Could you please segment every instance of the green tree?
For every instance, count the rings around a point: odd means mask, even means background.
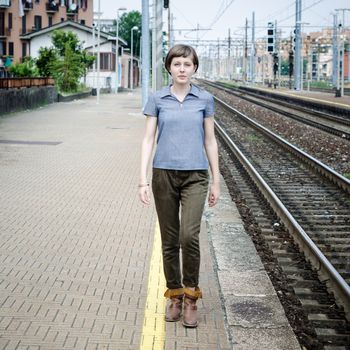
[[[66,43],[67,45],[67,42],[71,49],[74,53],[78,53],[82,51],[82,44],[83,43],[79,42],[78,36],[74,33],[70,31],[66,32],[62,30],[55,30],[52,35],[52,42],[55,48],[60,56],[64,56],[66,51]]]
[[[84,76],[85,79],[88,70],[92,65],[95,59],[92,55],[88,54],[86,50],[83,49],[83,43],[80,42],[76,34],[72,32],[65,32],[61,30],[53,31],[52,38],[53,47],[49,48],[41,48],[38,60],[38,66],[42,74],[46,76],[51,75],[53,76],[60,91],[67,92],[72,92],[77,91],[79,84],[79,79]]]
[[[35,61],[35,60],[30,57],[27,57],[24,61],[23,63],[17,63],[11,66],[9,70],[16,77],[37,77],[39,76],[39,72],[36,66]]]
[[[81,65],[81,58],[79,53],[75,53],[68,42],[65,45],[64,55],[54,62],[53,62],[51,67],[55,81],[63,92],[73,92],[77,91],[79,83],[79,78],[84,74],[83,69]]]
[[[119,37],[126,41],[128,43],[128,47],[131,48],[131,29],[135,26],[137,26],[139,30],[133,32],[133,51],[137,57],[139,54],[140,47],[141,27],[142,19],[140,11],[131,11],[127,13],[124,13],[119,19]],[[114,20],[114,26],[116,23]]]
[[[38,68],[40,75],[41,76],[48,77],[52,75],[52,65],[58,58],[57,50],[55,48],[51,48],[41,47],[39,50],[39,56],[36,61],[36,64]]]
[[[95,57],[90,54],[85,50],[84,49],[81,53],[81,60],[82,66],[81,66],[83,73],[84,78],[84,82],[85,82],[87,73],[88,73],[88,69],[92,67],[95,60]]]

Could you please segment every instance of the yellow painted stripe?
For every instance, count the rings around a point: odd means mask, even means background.
[[[161,249],[161,242],[159,225],[157,221],[152,252],[148,283],[148,288],[143,327],[141,338],[140,350],[164,350],[165,334],[166,330],[165,325],[165,314],[166,300],[163,295],[166,289],[166,285],[163,273],[163,267]]]

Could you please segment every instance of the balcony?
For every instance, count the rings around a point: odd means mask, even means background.
[[[56,13],[58,11],[59,7],[55,2],[51,2],[51,1],[46,3],[46,12],[52,14]]]
[[[0,29],[0,38],[2,39],[6,38],[11,35],[11,30],[8,28],[3,28],[5,29]]]
[[[11,0],[0,0],[0,8],[9,8],[11,5]]]
[[[29,11],[33,10],[33,2],[28,2],[26,1],[23,5],[23,10],[25,11]]]

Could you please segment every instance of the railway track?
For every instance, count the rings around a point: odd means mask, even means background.
[[[216,128],[220,139],[228,151],[222,156],[225,164],[230,164],[227,171],[237,182],[252,211],[255,220],[259,225],[264,240],[268,245],[301,304],[308,320],[313,325],[317,346],[312,349],[349,349],[350,337],[349,319],[350,315],[350,198],[350,181],[319,162],[220,100],[216,99],[218,106]],[[282,228],[286,228],[293,239],[287,240]],[[288,241],[295,241],[301,252]],[[263,214],[272,210],[275,217]]]
[[[318,111],[305,107],[296,105],[285,101],[277,100],[271,97],[260,95],[246,90],[243,92],[233,88],[228,88],[226,84],[220,83],[215,83],[207,81],[200,81],[203,83],[231,94],[255,104],[273,111],[298,121],[317,128],[344,139],[350,140],[350,118],[343,117],[338,115],[331,114]]]

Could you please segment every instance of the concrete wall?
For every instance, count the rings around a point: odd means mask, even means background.
[[[56,88],[52,86],[44,86],[42,87],[35,87],[16,89],[0,89],[0,116],[7,113],[25,110],[38,107],[50,103],[57,102],[58,96]]]

